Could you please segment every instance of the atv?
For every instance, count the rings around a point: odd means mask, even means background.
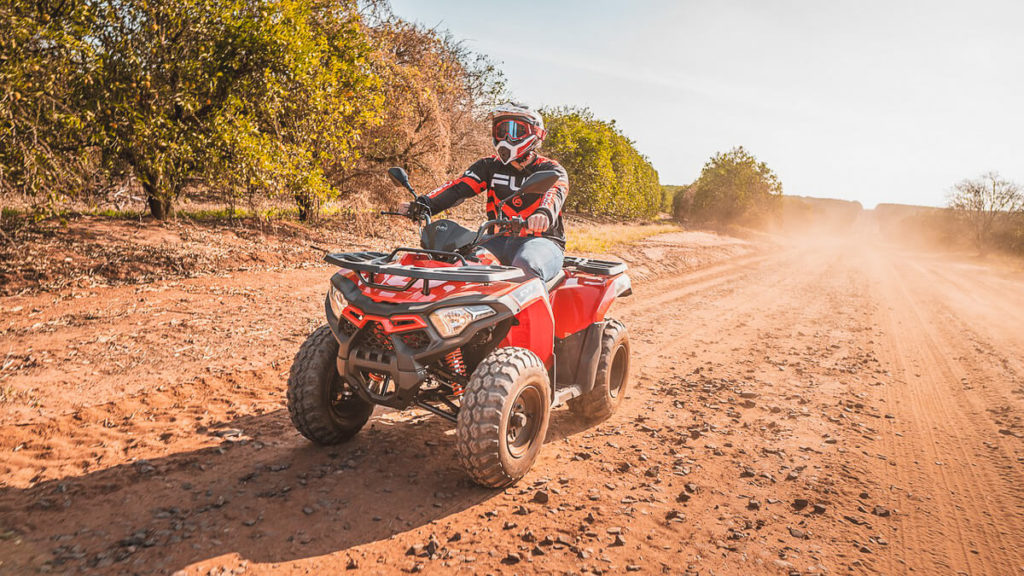
[[[379,252],[327,253],[325,260],[341,269],[331,277],[325,305],[327,324],[313,332],[298,351],[289,376],[287,398],[291,420],[301,434],[316,444],[331,445],[350,440],[367,422],[376,404],[399,409],[415,406],[455,423],[458,457],[473,481],[488,487],[506,487],[522,478],[536,461],[547,431],[551,409],[564,404],[583,418],[595,420],[609,417],[621,403],[629,382],[630,349],[626,326],[606,314],[616,298],[632,294],[625,263],[566,256],[563,270],[546,284],[514,267],[502,265],[481,246],[496,234],[525,235],[525,222],[519,217],[487,220],[474,232],[448,219],[434,221],[422,201],[414,201],[405,215],[421,225],[421,247]],[[516,194],[499,203],[495,213],[503,215],[502,205],[516,196],[547,191],[558,179],[558,173],[544,170],[528,177]],[[401,167],[388,170],[391,180],[419,198]]]

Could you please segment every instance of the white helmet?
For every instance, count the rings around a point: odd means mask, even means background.
[[[538,147],[548,132],[544,128],[543,119],[540,115],[524,105],[513,103],[498,105],[491,113],[492,129],[492,140],[496,150],[498,158],[505,164],[515,160],[519,160]]]

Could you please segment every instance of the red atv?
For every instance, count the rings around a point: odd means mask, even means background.
[[[318,444],[336,444],[350,439],[367,423],[376,403],[398,409],[416,406],[456,423],[458,455],[469,475],[479,484],[496,488],[510,485],[523,477],[535,461],[545,437],[551,408],[567,403],[572,411],[591,419],[608,418],[620,404],[629,382],[629,346],[626,326],[606,315],[615,298],[632,294],[624,263],[566,257],[563,271],[546,284],[515,267],[503,266],[479,246],[496,234],[521,234],[525,228],[522,218],[489,220],[475,233],[450,220],[432,221],[423,204],[412,202],[409,217],[421,224],[421,248],[398,248],[389,253],[373,252],[332,253],[325,260],[341,268],[332,278],[325,306],[328,325],[318,328],[301,347],[291,368],[287,397],[291,420],[302,435]],[[549,171],[532,174],[516,195],[546,191],[555,183],[559,174]],[[393,181],[417,196],[401,167],[388,170]]]

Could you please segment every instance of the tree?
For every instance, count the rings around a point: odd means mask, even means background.
[[[8,0],[0,4],[0,194],[18,192],[52,206],[61,198],[73,196],[89,188],[96,164],[89,152],[89,127],[94,121],[93,112],[79,105],[82,93],[92,82],[90,58],[93,48],[84,39],[94,17],[92,6],[84,0],[54,1]]]
[[[671,185],[661,185],[662,197],[660,209],[663,212],[671,214],[673,213],[673,207],[677,194],[685,193],[689,186]]]
[[[381,123],[368,131],[358,145],[360,159],[352,168],[335,172],[331,178],[348,192],[373,195],[377,201],[386,202],[399,192],[386,178],[385,169],[398,165],[405,167],[417,181],[440,183],[489,151],[490,136],[485,114],[504,93],[504,80],[500,70],[484,56],[473,53],[449,35],[396,18],[384,7],[376,6],[378,13],[371,22],[369,33],[375,48],[370,58],[371,68],[380,79],[380,93],[384,102]]]
[[[286,193],[296,200],[300,220],[307,220],[339,192],[330,175],[352,166],[359,156],[359,141],[364,131],[380,123],[383,100],[379,78],[373,73],[370,58],[372,50],[366,28],[355,11],[355,4],[330,0],[273,3],[280,12],[280,29],[276,29],[278,62],[265,74],[254,92],[245,93],[225,107],[221,118],[226,126],[217,130],[226,159],[217,166],[225,174],[216,181],[227,181],[236,193],[272,195]]]
[[[293,193],[305,214],[334,193],[324,174],[326,167],[351,161],[353,144],[363,126],[374,121],[379,100],[367,95],[375,82],[364,61],[368,48],[353,1],[249,0],[136,0],[129,2],[97,2],[97,19],[88,41],[97,48],[98,80],[87,102],[95,111],[105,166],[112,174],[134,173],[146,193],[153,216],[159,219],[167,218],[186,186],[206,180]]]
[[[733,223],[743,218],[750,218],[775,209],[782,194],[782,186],[780,180],[766,164],[758,160],[741,146],[727,152],[715,154],[704,166],[700,176],[691,187],[692,199],[687,206],[683,201],[679,203],[684,212],[676,213],[677,217],[692,219],[701,222]]]
[[[689,213],[693,200],[694,188],[692,184],[681,187],[672,195],[669,213],[680,218],[684,215]]]
[[[657,172],[646,158],[636,150],[634,143],[622,134],[612,121],[599,120],[586,108],[563,107],[542,110],[548,134],[542,146],[541,152],[559,161],[569,173],[570,192],[566,202],[566,209],[592,214],[631,218],[649,218],[656,215],[662,203],[662,192]]]
[[[946,204],[957,213],[960,218],[970,226],[977,249],[984,253],[996,225],[1002,220],[1011,221],[1024,213],[1024,194],[1020,185],[1001,178],[997,172],[990,172],[974,179],[966,179],[954,185]]]

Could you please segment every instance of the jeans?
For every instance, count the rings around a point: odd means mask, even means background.
[[[564,252],[559,246],[549,239],[538,237],[513,237],[499,236],[485,242],[482,246],[495,255],[502,264],[509,265],[522,269],[530,276],[537,277],[546,282],[554,278],[563,267],[564,257]]]

